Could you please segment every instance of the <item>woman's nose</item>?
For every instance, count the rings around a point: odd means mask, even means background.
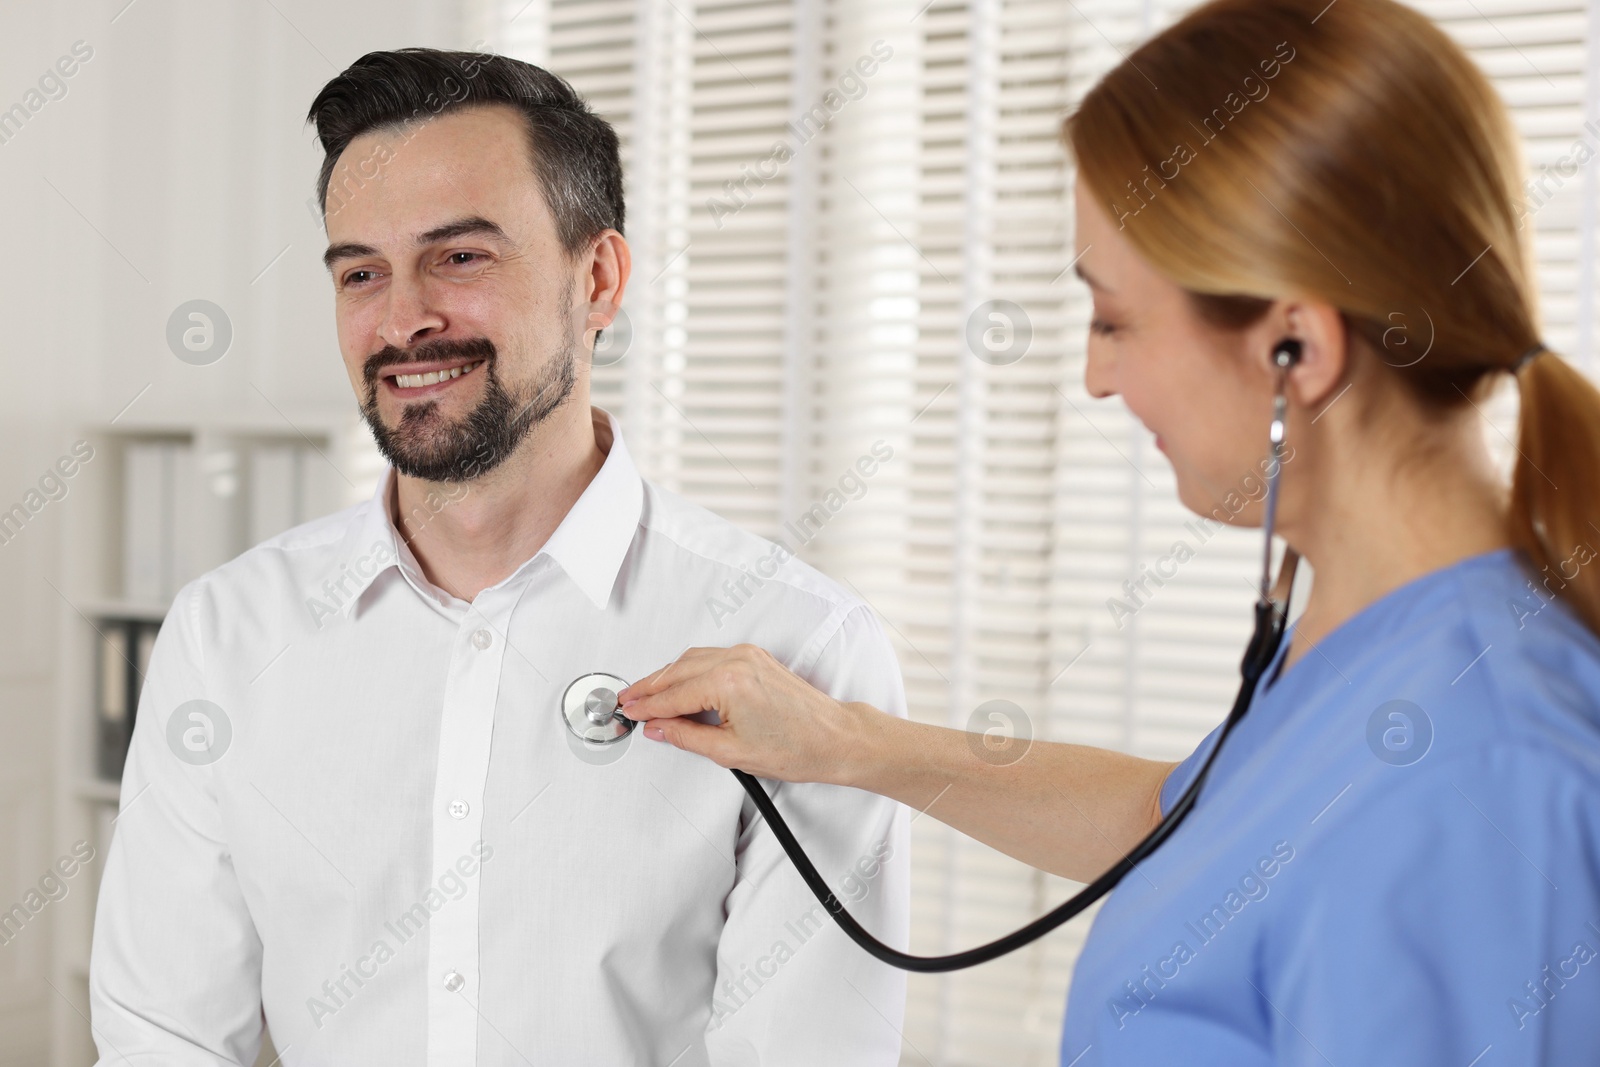
[[[1091,340],[1087,347],[1084,375],[1084,384],[1086,392],[1095,399],[1102,399],[1116,395],[1114,359],[1103,351],[1107,346],[1103,344],[1096,344]]]

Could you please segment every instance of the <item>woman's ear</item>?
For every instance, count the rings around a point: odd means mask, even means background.
[[[1317,302],[1290,302],[1283,307],[1283,321],[1288,325],[1281,335],[1294,337],[1302,343],[1302,355],[1290,376],[1289,388],[1291,398],[1299,407],[1322,408],[1342,388],[1347,368],[1347,332],[1342,314],[1331,305]],[[1276,344],[1276,336],[1268,345]]]

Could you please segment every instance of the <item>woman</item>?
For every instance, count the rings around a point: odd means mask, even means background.
[[[1094,294],[1085,384],[1098,397],[1121,395],[1172,462],[1184,505],[1208,515],[1265,455],[1279,341],[1296,339],[1304,355],[1287,375],[1289,461],[1283,468],[1277,530],[1315,568],[1312,592],[1184,825],[1103,904],[1075,970],[1061,1048],[1062,1064],[1579,1064],[1600,1060],[1600,443],[1600,393],[1540,341],[1528,233],[1519,210],[1522,168],[1508,115],[1483,75],[1435,25],[1393,0],[1221,0],[1201,8],[1140,48],[1090,92],[1064,131],[1078,165],[1076,212],[1080,271]],[[1217,735],[1176,766],[1076,745],[1036,743],[1009,765],[977,756],[963,734],[832,701],[753,648],[695,649],[621,695],[647,735],[765,777],[844,784],[891,796],[1030,864],[1078,881],[1090,881],[1138,843],[1183,790]],[[1481,402],[1510,374],[1521,391],[1521,428],[1509,489],[1489,458]],[[682,718],[716,710],[720,726]],[[1236,521],[1260,525],[1259,506]]]

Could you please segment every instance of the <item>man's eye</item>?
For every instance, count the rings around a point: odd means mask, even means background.
[[[449,260],[457,265],[464,265],[468,260],[458,260],[458,257],[467,257],[467,259],[481,259],[486,258],[482,254],[469,252],[456,252],[449,255]]]
[[[366,270],[359,270],[352,272],[345,277],[344,282],[345,287],[359,287],[363,282],[359,280],[361,275],[371,275],[373,272]]]
[[[1092,333],[1102,336],[1110,336],[1117,332],[1119,327],[1103,319],[1096,318],[1091,320],[1089,328]]]

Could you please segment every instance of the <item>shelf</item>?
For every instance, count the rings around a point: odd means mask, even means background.
[[[96,427],[100,432],[121,437],[151,436],[192,437],[198,434],[211,435],[263,437],[299,440],[308,435],[329,440],[348,431],[357,412],[353,409],[323,409],[286,414],[275,410],[244,412],[225,418],[195,419],[190,411],[171,414],[154,413],[146,415],[131,413],[127,418],[119,419],[116,425]]]
[[[170,606],[154,602],[142,601],[131,601],[114,598],[85,600],[76,605],[84,614],[93,618],[109,618],[153,622],[161,622],[166,616]]]
[[[75,785],[74,791],[80,798],[92,801],[118,803],[120,798],[120,783],[91,778],[80,779]]]

